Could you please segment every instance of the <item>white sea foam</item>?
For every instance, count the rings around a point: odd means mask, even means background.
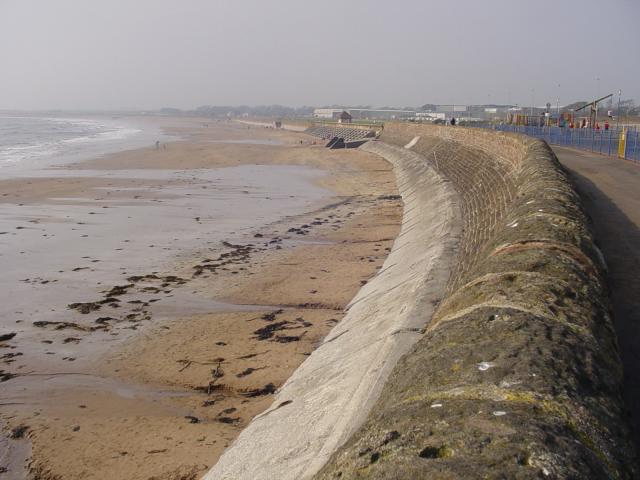
[[[106,119],[102,120],[66,117],[14,116],[0,116],[0,170],[4,175],[15,168],[45,167],[54,164],[66,163],[96,156],[128,148],[147,145],[162,137],[157,131],[152,131],[144,127],[119,120]]]

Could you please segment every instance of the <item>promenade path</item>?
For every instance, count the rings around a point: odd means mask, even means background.
[[[560,162],[569,170],[575,185],[593,222],[596,239],[608,266],[608,278],[614,313],[614,321],[625,371],[625,398],[634,418],[633,423],[636,445],[640,445],[640,166],[623,160],[564,147],[552,147]]]

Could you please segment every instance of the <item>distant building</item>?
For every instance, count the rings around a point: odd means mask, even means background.
[[[467,112],[468,110],[468,106],[466,105],[454,105],[448,104],[450,105],[436,105],[436,110],[437,112],[446,113],[454,113],[458,114]]]
[[[343,110],[339,115],[338,118],[338,123],[351,123],[352,121],[352,115],[348,112]]]
[[[425,121],[445,120],[446,116],[446,114],[445,113],[433,112],[417,112],[415,115],[416,120]]]
[[[344,108],[340,109],[328,108],[318,108],[314,110],[313,116],[316,118],[335,120],[339,120],[340,115],[345,111],[351,115],[352,119],[373,120],[389,120],[414,118],[417,112],[406,110],[384,109]]]
[[[416,111],[388,109],[365,109],[353,108],[348,110],[354,119],[375,120],[384,120],[407,119],[415,117]]]
[[[326,119],[337,120],[339,116],[345,109],[323,108],[315,108],[313,115],[316,118],[322,118]]]

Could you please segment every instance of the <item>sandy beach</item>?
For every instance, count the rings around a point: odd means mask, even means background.
[[[5,434],[1,444],[7,452],[0,466],[19,479],[24,460],[33,478],[44,479],[196,479],[210,467],[249,421],[271,404],[273,394],[340,319],[347,303],[381,266],[399,230],[402,209],[390,165],[377,156],[356,150],[326,150],[307,135],[233,123],[174,118],[156,120],[167,133],[180,139],[162,146],[132,150],[0,181],[0,257],[9,267],[3,288],[11,293],[11,301],[1,306],[1,372],[0,415]]]

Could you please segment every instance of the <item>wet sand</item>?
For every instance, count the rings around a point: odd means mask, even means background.
[[[98,235],[105,225],[83,234],[96,215],[96,202],[134,218],[135,228],[107,231],[106,240],[93,239],[100,248],[89,256],[77,249],[55,265],[43,254],[42,274],[21,283],[35,301],[2,313],[16,318],[15,337],[0,343],[1,369],[8,379],[1,383],[0,414],[6,430],[17,436],[8,443],[13,461],[32,452],[29,467],[37,479],[70,478],[192,479],[208,470],[249,420],[268,406],[274,393],[343,315],[342,308],[381,265],[399,229],[401,207],[390,166],[378,157],[357,150],[330,151],[314,144],[306,135],[248,126],[186,119],[167,127],[168,132],[183,138],[160,149],[141,149],[92,160],[27,178],[1,182],[0,206],[7,208],[15,225],[42,228],[38,235],[63,235],[78,227],[76,243]],[[65,212],[79,208],[73,219],[36,217],[43,205]],[[175,228],[150,244],[146,234],[175,221]],[[249,179],[255,177],[275,186],[271,191]],[[241,207],[236,202],[245,196],[254,198]],[[128,225],[115,218],[114,225]],[[52,287],[50,294],[36,294]]]

